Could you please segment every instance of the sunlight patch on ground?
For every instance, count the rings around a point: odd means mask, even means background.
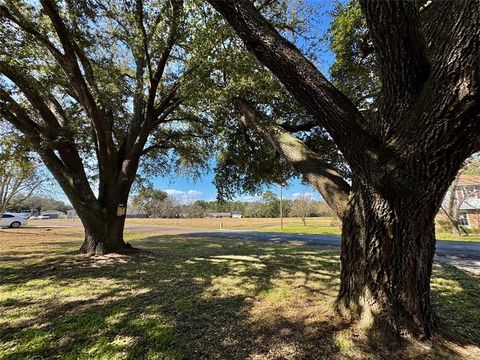
[[[37,229],[42,238],[30,229],[16,240],[0,238],[0,359],[51,358],[55,356],[67,359],[114,359],[135,358],[156,359],[213,358],[236,359],[303,359],[308,358],[356,359],[397,358],[406,352],[375,348],[366,336],[351,328],[350,321],[337,315],[333,309],[339,282],[339,259],[337,250],[292,245],[200,238],[193,235],[173,236],[130,235],[133,245],[150,251],[130,256],[85,257],[76,253],[81,241],[78,230],[58,229],[49,231]],[[434,304],[440,317],[456,335],[457,344],[436,338],[427,346],[412,346],[407,351],[411,358],[432,358],[472,359],[479,358],[479,279],[447,266],[436,266],[432,283]]]

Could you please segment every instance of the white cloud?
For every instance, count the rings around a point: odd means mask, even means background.
[[[296,192],[291,195],[291,199],[293,199],[293,200],[305,197],[309,197],[309,198],[313,199],[315,198],[315,194],[310,192],[300,193],[302,192]]]
[[[187,193],[188,196],[193,197],[197,197],[201,195],[202,193],[201,191],[193,190],[189,190]]]
[[[200,191],[191,189],[187,191],[185,191],[174,189],[166,189],[162,191],[164,191],[171,197],[177,200],[182,203],[191,203],[199,199],[202,192]]]
[[[172,189],[168,189],[164,190],[167,194],[173,197],[180,196],[180,195],[184,195],[186,192],[178,190]]]

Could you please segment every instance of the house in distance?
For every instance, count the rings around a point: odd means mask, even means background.
[[[224,212],[212,213],[208,213],[207,216],[209,218],[241,218],[243,217],[241,212],[237,211],[232,211],[234,212]]]

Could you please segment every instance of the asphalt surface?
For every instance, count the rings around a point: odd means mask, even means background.
[[[236,240],[263,241],[267,242],[290,243],[297,243],[314,246],[328,246],[339,247],[341,241],[339,236],[329,235],[308,235],[273,232],[260,232],[253,230],[207,230],[157,225],[143,224],[130,224],[126,223],[126,231],[131,232],[137,232],[145,234],[163,235],[178,235],[187,234],[191,237],[209,237]],[[464,242],[439,240],[436,244],[435,260],[445,263],[450,264],[474,274],[480,275],[480,242]],[[32,222],[27,227],[36,227],[40,228],[51,227],[76,227],[81,226],[80,221],[63,221],[59,223],[38,220],[40,221]]]
[[[341,240],[339,236],[329,235],[310,235],[270,232],[260,232],[248,230],[204,230],[169,227],[160,227],[166,232],[173,232],[179,234],[187,234],[191,237],[205,237],[238,240],[260,241],[284,243],[299,243],[314,246],[327,246],[340,247]],[[441,240],[436,242],[435,260],[452,265],[477,275],[480,275],[480,242],[469,242],[447,241]],[[138,231],[147,230],[146,226],[128,225],[126,231]],[[150,231],[151,225],[147,226]]]

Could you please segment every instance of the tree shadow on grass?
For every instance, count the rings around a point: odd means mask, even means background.
[[[315,354],[332,354],[338,351],[333,339],[334,332],[348,325],[340,321],[327,324],[325,319],[307,318],[280,314],[266,323],[262,323],[262,316],[252,317],[251,312],[258,306],[272,306],[278,310],[287,307],[290,302],[284,300],[282,294],[291,300],[295,292],[305,292],[308,302],[318,298],[333,298],[325,290],[315,288],[307,277],[322,277],[326,289],[334,287],[338,263],[336,254],[275,245],[191,238],[187,236],[145,238],[141,245],[149,251],[131,256],[111,256],[91,258],[72,254],[55,256],[54,250],[44,259],[28,261],[21,256],[14,262],[16,255],[6,254],[10,261],[1,268],[2,320],[0,353],[4,359],[21,359],[35,356],[71,358],[203,358],[223,358],[234,359],[275,357],[282,352],[292,358],[308,358]],[[309,329],[309,341],[305,341],[305,329]],[[20,315],[28,310],[31,316]]]
[[[29,261],[20,253],[6,254],[9,261],[0,268],[0,344],[0,357],[7,359],[23,359],[37,356],[45,358],[56,357],[78,359],[120,358],[135,359],[149,358],[196,359],[283,359],[368,358],[373,350],[359,343],[353,348],[348,331],[351,322],[334,314],[332,307],[338,287],[339,260],[337,251],[300,246],[207,238],[190,234],[178,236],[153,236],[132,243],[148,251],[130,256],[89,257],[65,253],[65,249],[54,248],[46,257]],[[72,243],[65,242],[66,250],[71,249]]]
[[[383,358],[406,359],[480,359],[480,353],[480,311],[480,277],[441,263],[434,263],[434,269],[431,281],[431,296],[436,322],[436,328],[434,334],[430,339],[422,341],[409,337],[404,337],[400,340],[393,336],[390,329],[383,329],[374,323],[367,329],[363,329],[364,335],[352,340],[356,346],[363,346],[367,345],[370,350]],[[361,329],[360,322],[353,328]]]
[[[446,337],[462,345],[472,344],[480,346],[480,276],[476,276],[454,267],[450,265],[442,264],[436,264],[434,271],[434,276],[432,282],[432,301],[437,311],[439,327]]]

